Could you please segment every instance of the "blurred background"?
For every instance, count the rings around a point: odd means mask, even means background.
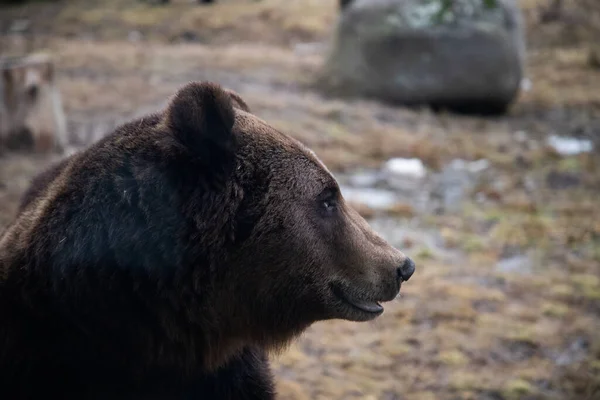
[[[335,172],[347,200],[387,239],[417,261],[418,271],[381,318],[369,323],[331,321],[314,324],[291,348],[273,357],[280,399],[488,399],[600,399],[600,174],[600,0],[216,0],[212,2],[144,0],[6,0],[0,4],[0,231],[13,218],[19,198],[31,178],[48,164],[93,143],[122,122],[161,108],[178,87],[191,80],[211,80],[238,92],[258,116],[307,144]]]

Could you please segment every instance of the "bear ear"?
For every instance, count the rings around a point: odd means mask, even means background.
[[[233,107],[231,94],[217,84],[206,82],[192,82],[181,88],[175,95],[168,106],[166,114],[166,123],[178,142],[197,160],[216,171],[227,171],[233,166],[235,155],[235,139],[232,130],[235,120],[235,113]]]
[[[230,95],[233,100],[235,104],[233,105],[237,108],[249,113],[251,113],[251,111],[249,107],[246,102],[242,99],[240,95],[232,90],[226,89],[225,91]]]

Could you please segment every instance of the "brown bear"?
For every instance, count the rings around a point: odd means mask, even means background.
[[[392,300],[416,269],[412,261],[381,238],[344,201],[334,177],[312,151],[253,115],[240,97],[215,84],[192,82],[179,90],[164,111],[127,123],[85,150],[72,155],[34,180],[13,223],[0,235],[0,390],[6,399],[273,399],[275,395],[267,354],[283,347],[314,322],[332,319],[368,321],[384,312],[380,302]]]

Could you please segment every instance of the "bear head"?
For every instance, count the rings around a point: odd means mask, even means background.
[[[213,293],[230,314],[227,319],[240,330],[251,334],[257,340],[286,339],[316,321],[338,318],[353,321],[368,321],[384,312],[380,302],[390,301],[398,295],[401,282],[409,279],[415,268],[413,261],[380,237],[357,212],[346,203],[334,176],[312,151],[296,140],[272,127],[251,113],[245,102],[236,94],[212,84],[191,83],[180,90],[169,105],[165,115],[165,125],[177,144],[187,155],[185,159],[202,167],[201,180],[213,183],[209,196],[188,196],[186,200],[191,219],[196,220],[200,231],[208,218],[229,219],[226,230],[212,235],[224,239],[219,254],[224,257],[219,264],[214,266],[222,277]],[[206,215],[207,203],[220,206],[218,214]],[[209,232],[200,235],[204,240]]]

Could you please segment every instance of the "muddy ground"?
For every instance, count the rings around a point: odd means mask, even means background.
[[[600,399],[600,216],[597,197],[600,192],[600,72],[591,60],[594,33],[574,31],[567,38],[562,22],[539,26],[537,7],[544,1],[523,1],[529,28],[528,77],[534,86],[522,94],[508,115],[496,118],[475,118],[388,106],[372,101],[332,99],[322,96],[310,84],[324,57],[336,13],[336,1],[299,0],[225,1],[205,8],[182,0],[168,6],[155,6],[131,0],[89,1],[77,0],[0,9],[3,52],[17,52],[22,42],[34,49],[48,49],[55,55],[73,150],[85,147],[124,120],[160,108],[174,91],[189,80],[214,80],[240,93],[256,114],[307,144],[336,172],[353,203],[385,237],[418,261],[418,271],[404,288],[402,298],[386,307],[384,315],[371,324],[332,321],[315,324],[289,349],[273,357],[281,399]],[[11,221],[19,197],[33,175],[59,156],[32,155],[22,151],[0,155],[0,229]],[[384,162],[395,157],[419,158],[427,169],[427,176],[417,179],[385,173]],[[554,134],[591,141],[594,150],[566,156],[555,150],[548,141]]]

